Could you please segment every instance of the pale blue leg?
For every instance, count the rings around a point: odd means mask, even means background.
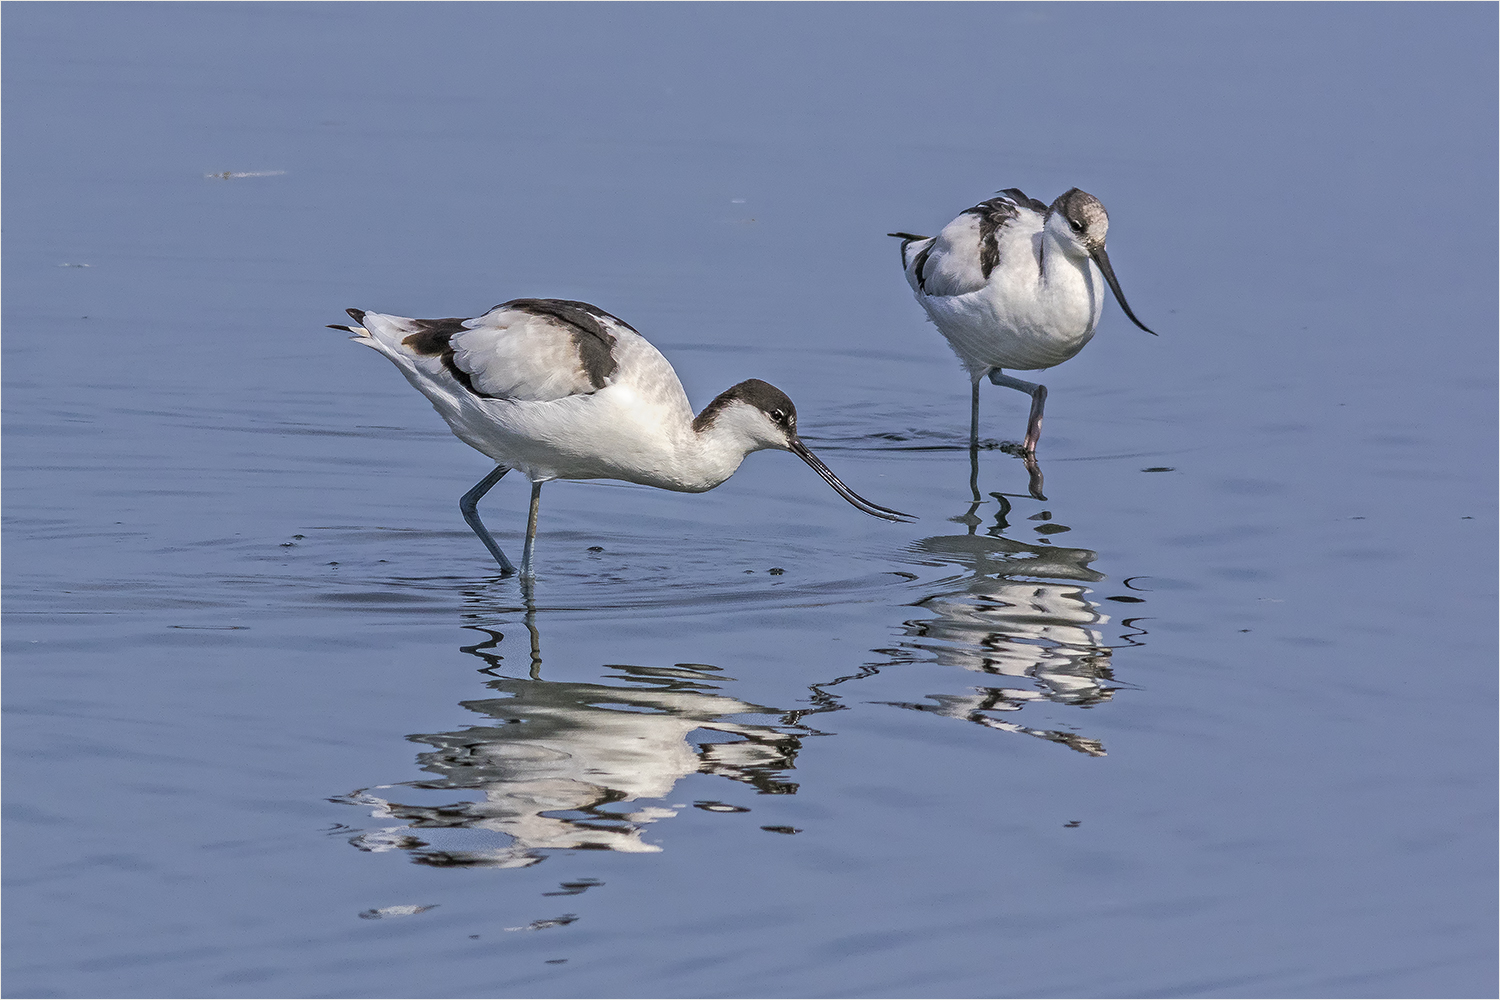
[[[971,435],[970,446],[971,452],[977,452],[978,446],[979,416],[979,389],[980,381],[986,373],[974,374],[972,382],[971,421]],[[991,369],[987,371],[993,372],[998,370]]]
[[[532,489],[527,531],[523,553],[523,559],[520,572],[523,579],[535,579],[533,559],[539,508],[539,500],[542,483],[532,483]]]
[[[969,453],[971,462],[971,477],[970,482],[973,498],[976,503],[981,501],[978,485],[978,476],[979,472],[978,459],[979,392],[980,380],[984,377],[984,373],[978,373],[973,376],[972,382],[971,423],[971,436]]]
[[[466,522],[477,535],[500,565],[503,574],[510,575],[516,573],[516,568],[505,555],[482,522],[477,511],[477,502],[510,470],[506,466],[499,465],[461,497],[459,506]]]
[[[992,369],[988,376],[992,384],[1015,389],[1028,393],[1032,398],[1032,402],[1025,441],[1022,448],[1025,453],[1034,454],[1040,435],[1044,406],[1047,395],[1047,387],[1008,376],[998,369]]]

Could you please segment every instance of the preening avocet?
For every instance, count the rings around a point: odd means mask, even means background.
[[[1029,393],[1033,399],[1022,453],[1032,457],[1039,439],[1047,387],[1005,375],[1003,369],[1034,370],[1049,368],[1075,356],[1092,339],[1103,309],[1103,285],[1106,281],[1127,317],[1144,331],[1156,335],[1134,316],[1116,280],[1105,247],[1109,218],[1099,199],[1074,187],[1061,195],[1049,206],[1012,187],[962,213],[933,238],[899,232],[903,265],[914,294],[967,369],[972,382],[971,449],[977,448],[980,379]]]
[[[520,471],[533,483],[521,575],[531,577],[541,484],[554,479],[614,479],[681,492],[704,492],[727,480],[750,452],[773,448],[794,452],[857,509],[891,521],[910,517],[861,498],[841,482],[798,438],[796,408],[784,393],[758,378],[744,381],[723,392],[695,415],[671,364],[629,324],[587,303],[554,299],[518,299],[498,305],[479,317],[422,320],[348,309],[357,326],[329,325],[390,358],[415,388],[425,394],[458,438],[495,461],[497,466],[459,500],[463,517],[508,575],[516,570],[478,517],[477,501],[512,468]]]

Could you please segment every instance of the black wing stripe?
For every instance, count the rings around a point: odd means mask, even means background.
[[[455,353],[450,341],[454,335],[467,329],[463,318],[445,318],[433,320],[413,320],[419,331],[402,338],[403,345],[422,355],[439,357],[446,370],[469,392],[480,398],[492,399],[501,398],[481,392],[474,387],[470,374],[458,367],[454,359]]]
[[[998,193],[1008,197],[1018,205],[1045,214],[1049,208],[1045,203],[1025,195],[1019,188],[1007,188]]]
[[[1020,215],[1017,207],[1010,197],[992,198],[967,210],[962,214],[975,215],[979,220],[979,240],[980,262],[983,277],[987,280],[994,267],[998,265],[1000,258],[998,243],[998,231]]]
[[[569,327],[584,370],[595,389],[601,389],[618,368],[618,363],[613,355],[615,337],[600,320],[609,320],[635,332],[630,325],[593,305],[579,301],[550,299],[515,299],[494,308],[509,308],[558,320]]]
[[[915,259],[915,271],[917,278],[919,289],[925,293],[925,266],[928,260],[932,248],[936,243],[936,239],[921,250],[918,253]]]

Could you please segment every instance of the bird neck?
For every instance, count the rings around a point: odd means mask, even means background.
[[[714,488],[732,476],[749,453],[775,446],[766,442],[755,431],[755,425],[747,408],[731,406],[712,413],[713,403],[699,415],[686,439],[680,443],[678,451],[678,470],[685,490],[702,491]]]
[[[1086,270],[1090,262],[1087,257],[1079,258],[1071,247],[1065,247],[1060,239],[1048,227],[1043,229],[1040,235],[1039,258],[1040,282],[1045,285],[1077,279],[1081,269]]]
[[[681,456],[685,484],[697,491],[712,489],[732,476],[751,449],[745,448],[736,435],[726,432],[714,424],[702,431],[696,431]]]
[[[1088,256],[1079,256],[1071,247],[1065,248],[1059,239],[1048,230],[1043,230],[1040,243],[1039,285],[1043,298],[1073,307],[1070,311],[1078,311],[1080,320],[1090,317],[1094,323],[1102,306],[1103,280],[1096,264]]]

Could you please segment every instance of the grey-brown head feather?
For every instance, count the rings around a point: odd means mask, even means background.
[[[1084,242],[1092,246],[1103,244],[1108,225],[1108,214],[1097,198],[1075,187],[1060,195],[1048,210],[1049,217],[1053,212],[1061,213]]]

